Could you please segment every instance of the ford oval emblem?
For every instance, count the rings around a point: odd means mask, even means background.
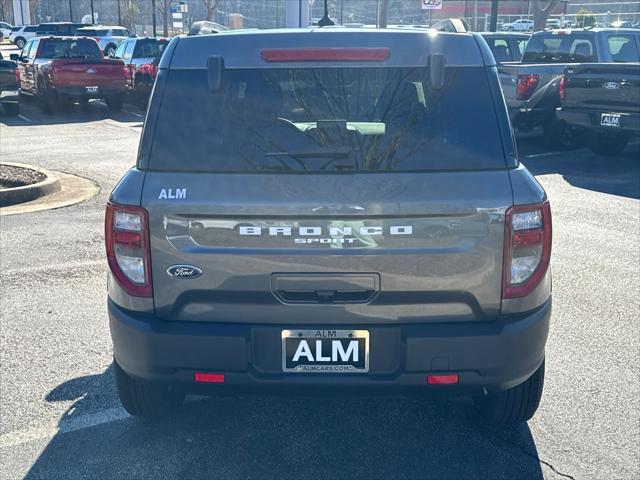
[[[607,89],[618,89],[620,88],[618,83],[617,82],[609,81],[604,84],[604,88]]]
[[[202,275],[203,271],[198,267],[191,265],[173,265],[167,269],[167,274],[172,277],[176,278],[187,279],[196,278]]]

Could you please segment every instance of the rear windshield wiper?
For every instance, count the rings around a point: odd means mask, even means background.
[[[288,151],[268,152],[264,155],[268,157],[275,157],[288,156],[294,158],[332,158],[334,167],[341,169],[355,169],[355,163],[351,157],[352,151],[350,148],[338,148],[336,149],[317,149],[293,151]]]

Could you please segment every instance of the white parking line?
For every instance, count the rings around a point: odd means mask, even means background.
[[[129,414],[122,408],[113,408],[98,412],[94,414],[89,414],[66,420],[61,420],[57,425],[53,424],[46,426],[41,426],[10,432],[0,435],[0,448],[4,448],[11,447],[37,440],[51,438],[59,434],[68,433],[116,421],[120,421],[129,418]]]
[[[21,114],[19,114],[18,117],[19,118],[23,120],[24,121],[31,123],[32,121],[32,120],[25,116]]]

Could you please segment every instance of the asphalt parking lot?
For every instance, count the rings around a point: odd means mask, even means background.
[[[144,115],[132,105],[113,116],[102,103],[92,101],[87,108],[78,107],[47,117],[33,104],[25,104],[19,117],[0,117],[0,152],[2,160],[26,163],[90,178],[100,185],[100,194],[85,202],[66,208],[0,217],[0,479],[146,478],[381,478],[544,479],[579,478],[627,479],[640,477],[640,267],[640,145],[634,144],[618,157],[597,157],[586,148],[567,152],[547,152],[535,133],[519,138],[520,157],[548,191],[554,215],[554,310],[547,352],[547,378],[541,408],[530,424],[508,429],[490,429],[478,421],[466,400],[437,401],[414,398],[243,396],[192,399],[174,419],[151,422],[130,418],[119,404],[112,379],[111,348],[106,311],[106,266],[103,239],[103,213],[108,194],[124,171],[134,164]]]

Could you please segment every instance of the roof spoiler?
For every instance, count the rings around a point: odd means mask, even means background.
[[[228,28],[223,25],[214,22],[206,21],[198,21],[193,23],[189,31],[188,36],[205,35],[217,33],[229,30]]]
[[[447,19],[444,19],[437,22],[430,27],[433,30],[446,32],[461,33],[466,33],[468,30],[468,24],[464,19],[460,18],[451,18]]]

